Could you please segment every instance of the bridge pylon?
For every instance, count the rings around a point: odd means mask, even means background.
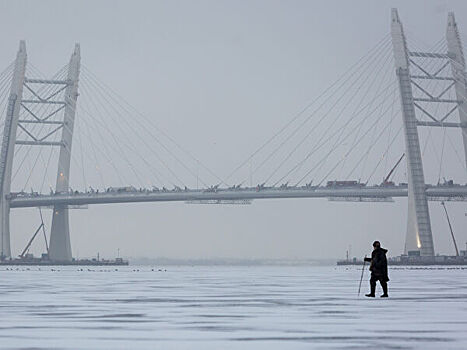
[[[61,141],[56,184],[56,192],[69,192],[69,184],[72,142],[74,123],[78,93],[78,85],[80,69],[80,47],[77,43],[69,63],[67,79],[68,83],[65,92],[64,128],[62,128],[62,137]],[[72,253],[70,240],[69,221],[69,213],[66,205],[56,205],[53,210],[49,254],[50,259],[60,261],[72,261]]]
[[[76,44],[68,66],[68,74],[66,79],[38,79],[26,77],[26,64],[27,58],[25,41],[21,41],[15,63],[7,109],[0,158],[0,255],[2,259],[11,257],[9,217],[10,211],[11,182],[15,145],[40,146],[56,146],[60,147],[56,187],[55,192],[69,192],[69,183],[72,138],[78,90],[78,83],[80,68],[80,45]],[[67,206],[57,206],[53,210],[49,254],[51,260],[60,261],[68,261],[72,260]],[[43,136],[27,125],[54,126],[52,130]],[[45,106],[56,106],[52,112],[41,116],[41,109],[33,106]],[[61,141],[52,141],[51,136],[61,131]],[[17,130],[19,126],[23,131],[24,139],[17,139]],[[24,98],[23,93],[25,87],[29,92],[32,98]],[[45,95],[43,91],[49,91],[50,86],[55,87],[55,92]],[[63,112],[63,119],[58,115]]]
[[[401,100],[407,160],[408,186],[408,218],[405,253],[412,251],[419,251],[421,256],[435,256],[429,209],[428,206],[418,131],[418,126],[429,127],[451,127],[460,128],[462,132],[466,165],[467,161],[467,82],[465,70],[465,60],[458,30],[453,13],[448,14],[446,35],[447,53],[431,52],[414,52],[409,50],[403,28],[396,9],[392,9],[391,22],[391,30],[395,65],[399,86]],[[446,104],[448,112],[437,116],[438,108],[434,114],[425,104]],[[433,81],[442,82],[446,84],[442,91],[433,92],[429,85],[422,85],[422,81]],[[417,59],[442,61],[433,73]],[[448,119],[456,110],[459,115],[460,122],[452,122]],[[430,120],[424,121],[417,118],[416,111]],[[453,87],[455,91],[456,99],[445,97],[451,93]],[[414,97],[412,88],[422,95]],[[411,67],[415,67],[418,73],[411,73]],[[451,76],[447,71],[447,66],[451,66]]]
[[[420,146],[415,109],[415,103],[412,88],[412,78],[410,72],[410,63],[409,52],[402,24],[398,15],[397,9],[392,9],[391,20],[391,31],[396,72],[399,84],[405,140],[407,161],[408,185],[408,218],[405,250],[405,254],[409,251],[419,251],[421,256],[434,256],[434,248],[430,217],[427,198],[425,192],[426,188],[424,176],[422,159]]]
[[[6,197],[10,192],[11,187],[12,169],[19,115],[23,92],[23,87],[25,76],[27,57],[25,42],[21,40],[15,62],[7,108],[0,157],[0,251],[0,258],[6,258],[11,257],[10,238],[10,227],[9,223],[10,207],[9,202]]]
[[[446,33],[446,38],[448,50],[447,54],[450,60],[451,69],[457,101],[457,108],[461,124],[462,133],[466,166],[467,168],[467,81],[465,69],[465,62],[462,44],[455,19],[454,12],[449,12]]]

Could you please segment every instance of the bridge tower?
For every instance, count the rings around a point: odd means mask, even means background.
[[[428,204],[425,190],[426,190],[417,124],[417,120],[415,112],[415,103],[412,88],[412,80],[410,72],[409,53],[404,32],[403,27],[398,15],[397,9],[392,9],[391,20],[391,31],[393,47],[395,67],[398,80],[402,107],[402,114],[405,138],[407,162],[408,184],[408,219],[405,250],[405,254],[409,251],[420,251],[420,256],[434,256],[434,248]]]
[[[454,81],[454,85],[457,101],[458,99],[457,107],[460,119],[463,139],[465,160],[467,165],[467,88],[467,82],[465,70],[465,62],[462,45],[455,17],[453,12],[448,13],[448,20],[446,33],[446,37],[448,50],[447,54],[450,60],[451,70]]]
[[[67,79],[68,83],[65,92],[64,128],[62,128],[62,137],[61,141],[56,184],[56,192],[69,192],[69,185],[71,154],[72,140],[77,99],[78,95],[78,85],[80,69],[80,45],[76,44],[73,54],[70,60]],[[67,261],[71,261],[72,256],[69,227],[69,215],[67,205],[60,205],[54,207],[50,240],[49,256],[51,260]]]
[[[398,78],[402,107],[402,113],[404,126],[407,161],[408,179],[408,220],[405,251],[420,251],[420,256],[434,256],[434,250],[429,211],[425,192],[426,188],[424,179],[423,168],[418,132],[418,126],[431,127],[450,127],[461,128],[462,132],[466,165],[467,165],[467,80],[465,70],[465,62],[462,45],[453,12],[448,14],[446,37],[448,53],[420,52],[409,51],[401,22],[396,9],[392,9],[391,30],[396,72]],[[419,82],[428,80],[448,83],[441,92],[434,92]],[[440,116],[434,114],[424,104],[448,104],[448,112]],[[442,64],[432,73],[416,59],[441,60]],[[451,122],[446,120],[457,110],[461,122]],[[416,110],[429,118],[429,121],[422,121],[416,118]],[[456,99],[450,99],[445,97],[453,87],[455,91]],[[412,87],[422,93],[422,97],[414,97]],[[415,66],[419,73],[411,75],[410,66]],[[445,71],[447,66],[451,66],[451,76]]]
[[[0,245],[0,258],[11,257],[10,241],[9,222],[10,207],[9,202],[6,197],[10,192],[13,160],[17,129],[25,76],[27,57],[25,42],[21,40],[16,58],[12,79],[10,93],[8,101],[0,158]]]
[[[76,44],[68,66],[67,80],[51,79],[33,79],[26,77],[26,63],[27,59],[25,42],[21,41],[19,50],[16,58],[6,116],[0,158],[0,233],[1,237],[0,256],[4,258],[11,257],[9,222],[10,205],[7,197],[10,193],[14,151],[15,145],[42,146],[56,146],[60,147],[56,188],[56,192],[69,192],[69,182],[72,138],[77,98],[78,94],[78,83],[80,68],[80,45]],[[68,210],[67,206],[55,206],[52,218],[52,225],[50,241],[49,255],[52,260],[63,261],[68,261],[72,260],[69,229]],[[54,125],[54,129],[45,135],[39,136],[26,126],[39,124],[46,125]],[[44,116],[37,114],[37,110],[30,106],[47,105],[57,106],[52,113]],[[44,86],[58,86],[54,92],[47,96],[43,96]],[[27,139],[17,140],[17,130],[19,126],[24,132]],[[51,141],[49,137],[61,131],[61,141]],[[31,93],[32,99],[23,98],[23,87]],[[20,111],[24,111],[24,117],[20,118]],[[59,112],[63,112],[63,120],[59,116]],[[61,91],[64,96],[60,97]]]

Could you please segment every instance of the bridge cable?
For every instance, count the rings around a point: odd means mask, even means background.
[[[377,79],[377,75],[373,73],[381,67],[375,64],[373,68],[364,80],[347,102],[341,109],[337,116],[332,123],[321,137],[325,137],[335,123],[343,114],[350,102],[354,101],[353,100],[360,91],[362,87],[367,86],[367,93],[373,85]],[[290,158],[295,152],[308,138],[315,129],[321,122],[325,118],[321,118],[317,124],[307,133],[293,149],[293,150],[286,155],[281,163],[275,169],[269,176],[265,181],[268,182],[286,162],[290,160]],[[366,96],[367,95],[363,95],[360,100],[359,104],[354,108],[354,111],[351,117],[355,116],[356,112],[361,106]],[[367,84],[367,81],[370,76],[373,76],[373,81],[369,84]],[[382,67],[387,59],[387,58],[384,60],[382,60]],[[331,110],[329,110],[325,115],[329,114]],[[297,172],[300,168],[300,167],[294,171]],[[300,128],[304,125],[300,125],[299,128]],[[294,134],[290,135],[293,136]]]
[[[313,111],[302,123],[298,125],[288,137],[266,157],[266,159],[252,172],[254,173],[260,168],[273,156],[277,153],[279,149],[295,135],[315,114],[317,112],[321,109],[330,98],[334,96],[339,89],[343,88],[353,75],[352,75],[347,79],[338,87],[336,91],[321,103],[318,108]],[[297,148],[306,140],[309,134],[314,131],[315,128],[321,124],[321,123],[331,112],[338,104],[350,91],[350,89],[346,89],[344,94],[340,95],[338,99],[333,103],[330,109],[328,109],[311,131],[307,134],[297,146]],[[340,113],[338,113],[332,124],[321,137],[324,137],[341,115],[343,111],[346,107],[352,100],[359,91],[365,84],[367,76],[360,74],[357,79],[357,82],[360,78],[364,78],[364,80],[359,87],[349,99],[342,109]],[[382,46],[382,51],[383,53],[388,45]],[[363,63],[361,68],[367,68]],[[268,182],[272,175],[265,181]],[[377,61],[376,59],[372,59],[373,62]],[[284,161],[288,160],[287,156]],[[295,149],[291,152],[294,153]],[[379,55],[381,52],[377,52]]]
[[[145,142],[145,140],[139,137],[141,139],[142,139],[146,146],[172,174],[179,182],[183,184],[183,183],[166,163],[159,156],[157,152]],[[146,159],[140,155],[140,152],[137,152],[135,148],[127,145],[128,148],[137,154],[148,167],[152,170],[154,175],[158,181],[162,182],[157,174],[157,169],[152,167],[152,165],[148,163]],[[125,116],[123,116],[118,110],[114,109],[122,118],[127,124],[128,127],[132,129],[135,134],[138,134],[126,120]],[[116,124],[121,131],[125,137],[127,133],[120,127],[120,124]],[[86,76],[86,82],[89,87],[89,80]],[[112,103],[104,97],[105,100],[110,104]],[[132,142],[128,139],[129,145]],[[112,133],[108,129],[107,132]],[[172,181],[168,181],[175,185]],[[105,125],[104,128],[109,129],[105,127]],[[100,92],[97,93],[101,94]]]
[[[370,143],[370,145],[367,150],[360,158],[355,164],[347,175],[346,178],[350,178],[354,172],[360,165],[364,160],[368,159],[368,156],[373,147],[373,143]],[[401,107],[394,111],[394,106],[396,99],[396,93],[397,89],[394,89],[393,97],[392,101],[390,105],[391,115],[389,126],[390,127],[391,127],[396,114],[397,114],[401,111]],[[363,174],[360,174],[360,180],[363,176]],[[352,148],[356,146],[354,144],[354,146]],[[388,147],[390,146],[389,144]]]
[[[144,138],[138,137],[144,144],[159,160],[168,170],[177,181],[183,185],[185,184],[183,182],[176,174],[159,156],[157,152],[146,142]],[[125,122],[128,128],[129,128],[138,136],[139,136],[137,132],[122,114],[115,108],[113,108],[116,112]],[[149,168],[154,170],[144,157],[142,157],[138,151],[134,148],[127,145],[127,146],[136,153]],[[122,132],[124,136],[126,134],[117,122],[116,124]],[[103,97],[109,105],[112,105],[111,101],[109,101],[104,95]],[[102,92],[96,89],[96,90],[102,97]],[[157,138],[156,141],[157,142],[165,147]],[[87,79],[88,87],[91,80]],[[180,160],[179,162],[183,164]],[[178,160],[178,158],[174,157]],[[174,185],[172,181],[170,181]]]
[[[98,150],[103,156],[107,162],[114,170],[122,186],[126,184],[131,184],[131,181],[126,180],[116,166],[112,158],[111,153],[108,147],[108,142],[106,142],[100,128],[95,125],[101,118],[96,118],[91,114],[90,110],[98,110],[98,108],[93,105],[91,101],[87,96],[84,80],[82,79],[82,97],[80,100],[80,111],[82,111],[80,119],[84,126],[83,133],[89,141],[91,146],[91,150],[93,154],[95,166],[94,167],[98,174],[102,188],[106,188],[106,182],[104,179],[102,171],[104,168],[99,163],[99,162],[96,150]],[[115,143],[117,149],[120,147],[113,136],[111,142]],[[101,139],[102,143],[101,147],[94,142]],[[94,130],[97,134],[97,139],[90,130]],[[93,120],[88,122],[86,116],[88,116]],[[110,134],[109,128],[103,127]],[[128,168],[134,168],[127,163]],[[122,160],[126,161],[125,156]]]
[[[375,51],[379,50],[381,46],[386,44],[388,39],[391,35],[387,34],[373,47],[367,52],[356,62],[352,65],[331,84],[319,95],[298,112],[293,118],[289,121],[278,131],[274,134],[264,143],[259,147],[245,160],[238,166],[226,177],[228,181],[236,172],[242,168],[254,157],[281,134],[294,122],[300,117],[312,106],[330,91],[339,83],[345,78],[348,80],[371,58]],[[348,74],[351,74],[351,77],[347,77]]]
[[[387,77],[390,70],[387,66],[386,70],[380,80],[381,82],[378,87],[375,91],[375,96],[370,101],[362,110],[363,113],[366,108],[367,112],[362,114],[364,118],[358,125],[358,127],[353,129],[352,132],[348,136],[350,137],[352,133],[356,131],[354,139],[357,140],[360,133],[364,124],[364,121],[370,117],[374,112],[380,108],[382,109],[387,98],[384,94],[387,90],[385,88],[381,89],[382,87],[387,85],[383,83]],[[345,130],[347,127],[342,128],[341,132],[338,136],[331,148],[334,151],[344,143],[340,141]],[[320,162],[317,168],[317,172],[319,173],[326,163],[330,156],[332,152],[329,152]],[[382,102],[376,107],[372,111],[371,107],[372,108],[377,97],[383,96]],[[357,144],[355,140],[351,148],[352,152]],[[344,164],[347,158],[345,156],[340,164]],[[345,124],[350,125],[351,120]],[[384,59],[384,63],[386,63],[388,59]],[[383,95],[378,93],[382,90]],[[354,115],[356,118],[360,113]],[[388,57],[393,57],[390,53]],[[388,85],[392,84],[389,81]]]
[[[280,182],[298,167],[310,158],[313,154],[330,141],[340,132],[348,126],[353,119],[353,118],[347,121],[344,125],[337,129],[324,141],[322,137],[316,142],[312,149],[308,152],[306,156],[274,184],[274,186]],[[353,128],[345,138],[345,139],[355,131],[360,125],[360,123],[364,123],[371,113],[368,113],[367,115],[357,126]],[[296,184],[296,186],[302,182],[320,163],[307,172],[305,176],[300,179]],[[388,84],[387,88],[381,93],[374,98],[380,97],[382,93],[386,93],[388,89],[396,83]],[[370,101],[360,110],[363,111],[373,102]],[[321,162],[331,153],[329,152],[321,161]],[[361,112],[357,112],[354,117],[357,116]],[[382,104],[378,104],[376,108],[377,108]],[[331,152],[334,150],[332,148]]]
[[[94,122],[102,125],[108,131],[114,142],[120,154],[129,166],[136,178],[140,183],[144,183],[140,177],[140,175],[136,172],[136,168],[126,155],[126,154],[122,148],[122,143],[118,141],[114,133],[109,130],[108,126],[104,125],[101,119],[105,115],[101,111],[92,97],[93,94],[89,94],[89,100],[93,106],[94,111],[98,113],[101,118],[94,118]],[[85,87],[87,82],[83,74],[82,79],[81,79],[83,87]],[[108,112],[105,107],[104,106],[104,111]],[[92,116],[88,110],[86,112]]]
[[[138,152],[132,147],[127,144],[125,144],[126,147],[137,154],[143,161],[144,163],[148,165],[151,170],[152,168],[145,158],[140,155],[140,152]],[[166,164],[166,163],[161,160],[157,154],[157,153],[152,150],[153,152],[167,168],[177,180],[181,183],[183,183],[171,169]],[[103,125],[104,129],[110,134],[114,141],[115,142],[117,143],[115,135],[114,135],[106,125]],[[121,130],[122,134],[126,136],[126,134],[118,123],[114,124]],[[86,78],[86,86],[90,86],[88,81]],[[131,166],[134,172],[135,167]],[[159,176],[153,173],[154,174],[157,179],[158,177]],[[144,182],[140,180],[142,183],[146,183]],[[89,111],[88,114],[90,114]],[[149,145],[148,148],[150,148]]]
[[[302,178],[300,182],[304,179]],[[321,164],[322,165],[323,165],[322,161]],[[346,159],[345,157],[344,159]],[[395,93],[395,90],[394,91]],[[382,107],[382,104],[381,105]],[[315,168],[316,168],[316,167],[315,166]]]
[[[308,160],[314,153],[320,149],[330,141],[338,134],[340,133],[348,127],[353,119],[354,118],[347,120],[347,122],[339,128],[334,131],[332,135],[323,141],[323,136],[317,141],[313,147],[302,160],[293,167],[293,168],[274,184],[275,186],[280,182],[298,167],[302,166],[302,164]],[[334,143],[334,147],[323,157],[322,157],[320,161],[303,176],[294,186],[297,186],[312,172],[324,162],[331,153],[339,146]],[[369,117],[371,113],[369,113],[355,126],[354,126],[344,139],[344,141],[358,129],[362,123],[364,123]],[[368,106],[372,104],[372,100],[361,109],[363,112]],[[389,89],[395,83],[389,84],[387,88]],[[376,107],[373,111],[377,109],[384,101],[379,104]],[[386,93],[387,91],[385,90],[381,93]],[[376,98],[382,94],[380,93]],[[360,114],[357,112],[356,116]]]
[[[342,159],[338,161],[336,165],[327,173],[325,177],[323,177],[321,181],[318,184],[318,186],[322,184],[322,183],[338,166],[343,160],[346,157],[353,151],[352,149],[348,151],[347,152]],[[387,111],[389,111],[390,107],[388,107],[385,111],[385,112],[381,114],[381,115],[362,136],[362,137],[359,141],[363,140],[363,137],[367,135],[372,129],[374,125],[376,125],[380,121]],[[385,131],[391,122],[390,120],[390,122],[386,124],[386,127],[381,131],[383,132]]]
[[[126,112],[130,114],[128,108],[132,109],[135,113],[143,118],[148,124],[154,128],[163,136],[171,142],[181,151],[187,155],[204,169],[221,182],[227,185],[224,181],[207,167],[198,159],[185,149],[171,137],[155,124],[154,122],[131,105],[122,97],[108,86],[97,78],[98,77],[85,67],[85,69],[91,79],[103,92]],[[142,130],[146,132],[173,158],[194,177],[199,176],[194,172],[183,162],[161,141],[148,129],[146,124],[139,123],[139,120],[134,120],[141,125]],[[200,179],[203,184],[207,186],[205,182]],[[112,96],[109,91],[113,93],[116,97]],[[123,106],[122,101],[123,102],[128,107]]]
[[[387,155],[389,151],[389,148],[393,143],[396,139],[396,137],[394,137],[390,143],[389,142],[388,146],[380,159],[377,163],[367,180],[366,183],[370,183],[369,182],[381,163],[382,159],[384,158],[388,159]],[[391,121],[394,119],[395,114],[392,114]],[[433,47],[437,47],[441,41],[440,41]],[[396,103],[395,100],[394,98],[392,103],[393,105]],[[403,127],[399,128],[398,135],[402,129],[402,128]],[[400,107],[397,113],[401,111],[401,109]],[[367,156],[369,153],[370,152],[367,152]],[[433,63],[433,60],[430,61]],[[435,51],[437,50],[433,50],[431,51]],[[372,148],[368,150],[370,151]],[[431,82],[432,81],[428,82],[431,83]],[[421,51],[423,50],[418,50]]]

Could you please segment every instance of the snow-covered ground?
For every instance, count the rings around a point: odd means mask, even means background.
[[[0,267],[0,349],[277,349],[443,349],[467,349],[467,268],[390,269],[390,299],[368,299],[362,296],[368,289],[368,273],[366,271],[360,299],[357,294],[360,271],[359,267],[166,267],[166,272],[155,267],[131,267],[102,268],[80,271],[78,267],[56,268],[21,267],[12,271]]]

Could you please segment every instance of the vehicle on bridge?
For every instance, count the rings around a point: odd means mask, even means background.
[[[125,186],[123,187],[109,187],[107,190],[107,192],[124,193],[133,192],[137,192],[137,189],[133,186]]]
[[[12,192],[6,195],[6,199],[11,199],[21,197],[27,197],[31,195],[23,191],[19,191],[21,192]]]
[[[335,180],[331,181],[328,181],[326,187],[330,188],[343,187],[359,188],[367,186],[365,185],[367,184],[354,180]]]
[[[460,184],[456,184],[452,179],[450,180],[448,180],[444,179],[444,182],[439,184],[439,186],[448,187],[460,186]]]
[[[214,185],[216,186],[212,186],[204,190],[203,192],[210,192],[217,193],[219,189],[219,185]]]

